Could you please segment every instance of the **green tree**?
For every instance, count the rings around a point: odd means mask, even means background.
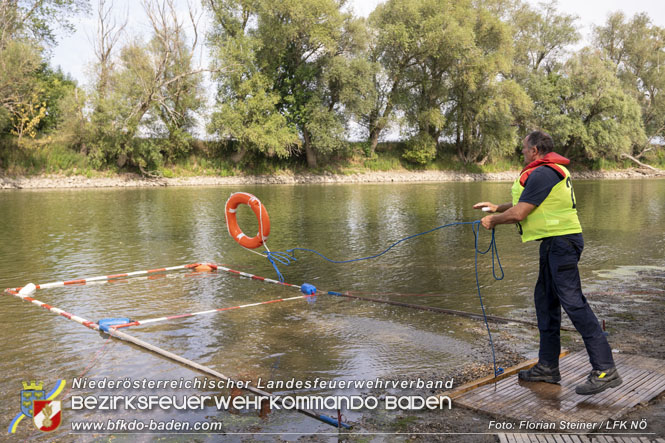
[[[464,54],[468,52],[473,45],[474,32],[471,24],[474,13],[470,1],[455,2],[447,0],[419,0],[415,1],[393,0],[386,3],[384,10],[391,9],[387,26],[389,31],[388,38],[392,40],[395,47],[386,66],[392,75],[404,75],[404,82],[397,95],[399,111],[404,112],[407,122],[416,129],[418,133],[427,133],[436,143],[445,129],[446,121],[444,110],[449,103],[452,81],[451,77],[453,66],[457,63],[464,63]]]
[[[513,68],[513,52],[510,28],[489,11],[477,5],[469,24],[472,40],[468,41],[466,51],[459,54],[460,60],[452,65],[450,71],[451,84],[450,101],[445,114],[448,122],[446,133],[454,138],[458,157],[466,163],[473,162],[483,164],[491,158],[496,158],[512,153],[518,138],[517,129],[519,120],[531,110],[531,101],[522,87],[508,76]]]
[[[369,104],[368,111],[360,116],[360,123],[367,127],[371,153],[375,151],[381,133],[390,125],[400,104],[404,101],[403,96],[407,89],[407,75],[409,69],[413,69],[418,60],[418,52],[413,50],[419,29],[413,29],[419,18],[418,8],[409,8],[409,2],[388,1],[379,4],[371,14],[368,21],[370,40],[367,53],[372,84],[367,88],[366,99]],[[430,158],[421,156],[417,158]]]
[[[88,98],[84,90],[80,88],[68,88],[59,104],[60,118],[57,123],[58,133],[68,146],[81,152],[87,154],[94,133],[92,125],[86,111],[86,107],[88,104]]]
[[[342,12],[343,0],[311,0],[306,2],[258,0],[254,1],[210,0],[208,5],[215,15],[215,31],[211,40],[214,47],[216,62],[221,65],[239,66],[241,73],[233,73],[226,79],[218,78],[220,109],[213,120],[212,130],[247,143],[258,150],[270,154],[287,155],[296,147],[292,134],[299,134],[309,167],[316,167],[319,155],[327,155],[346,148],[346,124],[349,116],[360,102],[351,92],[358,77],[347,73],[362,69],[361,63],[354,59],[362,26],[348,13]],[[263,137],[257,137],[255,129],[264,122],[269,122],[272,131]],[[249,125],[247,132],[239,128],[238,121]],[[247,100],[249,93],[252,97],[251,103],[240,103]],[[273,114],[273,109],[282,116],[283,120]],[[278,144],[288,143],[280,149]],[[234,118],[235,111],[241,114]]]
[[[143,174],[150,174],[146,168],[153,168],[162,163],[164,157],[172,158],[189,150],[190,131],[194,124],[194,113],[202,107],[201,72],[205,70],[192,68],[192,55],[197,42],[196,35],[190,47],[185,43],[184,23],[179,20],[173,1],[169,0],[161,3],[146,0],[143,5],[152,26],[152,36],[149,42],[145,43],[137,39],[123,46],[116,61],[100,68],[99,72],[106,72],[104,76],[98,76],[98,81],[104,81],[104,88],[97,84],[92,121],[96,129],[91,155],[98,164],[114,161],[121,167],[128,163],[139,168]]]
[[[225,138],[237,141],[240,149],[237,158],[240,159],[248,150],[259,152],[268,156],[289,157],[300,142],[297,132],[287,124],[286,119],[276,110],[276,106],[279,101],[279,95],[269,91],[270,84],[267,78],[260,73],[256,73],[249,78],[237,84],[234,88],[234,93],[223,101],[218,101],[217,110],[213,112],[210,123],[208,127],[209,131]]]
[[[289,157],[301,143],[295,125],[289,125],[285,117],[278,111],[277,106],[281,96],[272,88],[273,84],[271,78],[261,72],[256,55],[259,41],[254,34],[254,28],[249,28],[249,18],[256,20],[258,12],[256,1],[209,1],[207,5],[214,15],[214,27],[209,39],[211,46],[215,69],[214,78],[218,84],[217,101],[208,125],[208,131],[220,138],[237,141],[238,151],[233,159],[239,160],[249,151],[258,152],[267,156]]]
[[[665,134],[665,51],[665,29],[652,24],[647,14],[637,14],[628,22],[622,13],[615,13],[609,16],[604,26],[594,27],[594,44],[602,50],[605,58],[612,62],[625,90],[640,102],[642,116],[646,137],[644,143],[638,143],[632,148],[638,159],[649,151],[660,147],[652,142],[657,138],[662,138]]]
[[[642,141],[644,137],[639,105],[633,97],[624,92],[611,64],[590,48],[585,48],[566,62],[561,73],[551,73],[544,76],[531,76],[529,89],[534,102],[534,116],[536,125],[550,132],[558,146],[562,147],[564,156],[590,159],[603,158],[617,158],[621,153],[628,152],[634,144]]]
[[[551,1],[547,3],[540,3],[537,9],[526,3],[519,2],[507,9],[507,20],[513,28],[514,52],[513,67],[508,76],[525,89],[530,98],[535,100],[537,92],[531,89],[537,85],[548,84],[548,75],[554,78],[560,73],[572,46],[578,42],[580,38],[576,23],[578,17],[557,11],[557,1]],[[525,133],[537,123],[532,114],[529,112],[516,115],[520,133]],[[536,98],[542,101],[543,95]],[[538,106],[544,106],[541,101]]]
[[[169,160],[189,152],[192,138],[191,133],[197,122],[197,116],[204,106],[204,93],[202,85],[202,72],[206,69],[195,69],[194,54],[198,44],[198,31],[194,11],[190,9],[191,24],[194,34],[190,44],[184,29],[184,23],[179,21],[174,2],[170,0],[163,3],[145,3],[153,29],[153,37],[149,43],[148,51],[152,60],[160,60],[162,65],[161,76],[158,80],[151,110],[160,122],[152,127],[151,135],[166,139],[167,144],[161,149]]]
[[[312,0],[305,2],[286,0],[269,1],[265,0],[260,2],[256,33],[259,43],[257,58],[261,72],[271,77],[274,90],[281,96],[276,108],[286,117],[289,123],[295,125],[301,135],[308,166],[316,167],[319,154],[329,154],[346,146],[345,136],[345,124],[340,92],[342,87],[334,73],[338,71],[335,66],[351,57],[355,42],[353,32],[358,29],[350,13],[341,12],[345,0]]]
[[[46,105],[46,115],[40,122],[37,128],[39,132],[53,131],[57,129],[60,123],[65,117],[62,102],[66,96],[70,95],[74,89],[77,89],[77,83],[68,75],[63,73],[61,69],[52,69],[47,63],[43,63],[36,75],[38,81],[43,89],[42,100]]]
[[[33,111],[40,109],[42,101],[40,97],[42,90],[37,79],[37,75],[42,64],[42,54],[39,47],[26,41],[16,40],[10,40],[0,47],[0,104],[12,125],[5,125],[6,129],[10,126],[21,138],[28,123],[34,129],[43,117],[43,113]]]
[[[48,45],[55,45],[55,28],[60,27],[68,31],[73,31],[74,25],[71,20],[74,16],[89,11],[89,0],[2,0],[0,4],[0,47],[4,46],[9,40],[24,39]]]
[[[104,100],[110,92],[110,78],[114,69],[114,52],[127,24],[126,20],[122,22],[117,21],[113,15],[114,7],[113,0],[98,0],[97,5],[97,20],[96,37],[93,43],[93,48],[96,59],[97,59],[94,67],[94,79],[96,102],[94,112],[96,113],[100,111],[98,102]]]
[[[55,130],[63,117],[61,106],[61,101],[71,90],[77,88],[75,82],[60,71],[51,69],[47,64],[42,61],[42,54],[36,46],[23,41],[16,40],[8,43],[0,52],[0,105],[6,112],[13,127],[12,132],[19,137],[19,143],[25,134],[35,137],[39,133]]]
[[[36,0],[32,1],[0,1],[0,106],[5,122],[0,129],[5,131],[12,125],[12,130],[20,139],[26,134],[35,137],[38,130],[53,129],[59,117],[58,101],[64,96],[66,88],[73,87],[73,83],[58,72],[51,70],[44,59],[44,45],[53,45],[55,27],[61,27],[69,31],[73,28],[70,20],[73,15],[88,9],[88,2],[83,0]]]
[[[544,71],[548,73],[556,71],[565,60],[569,47],[577,43],[580,38],[576,23],[578,16],[557,12],[557,0],[553,0],[547,3],[540,3],[539,8],[535,9],[527,3],[521,3],[511,11],[508,19],[514,30],[514,58],[515,68],[513,72],[518,78],[522,78],[530,72]]]
[[[506,78],[512,69],[512,40],[509,26],[500,20],[496,13],[485,8],[480,2],[440,0],[390,0],[376,8],[370,19],[377,40],[378,58],[388,79],[383,90],[381,105],[374,108],[376,120],[385,122],[393,107],[403,113],[410,128],[414,129],[417,135],[407,146],[406,159],[420,163],[433,156],[431,140],[436,144],[443,135],[452,140],[457,154],[464,162],[485,162],[493,155],[497,156],[512,150],[516,142],[515,114],[527,112],[530,105],[529,100],[520,86]]]

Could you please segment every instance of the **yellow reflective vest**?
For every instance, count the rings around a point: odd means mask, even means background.
[[[565,177],[553,187],[546,199],[529,214],[518,226],[523,242],[531,241],[554,236],[578,233],[582,232],[577,213],[575,196],[569,171],[563,165],[556,165],[565,173]],[[531,170],[527,170],[522,172],[512,186],[512,195],[513,205],[517,204],[524,189],[520,182],[521,176]]]

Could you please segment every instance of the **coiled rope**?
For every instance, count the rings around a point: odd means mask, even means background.
[[[497,368],[494,345],[482,298],[479,280],[478,263],[478,256],[491,253],[492,267],[492,274],[494,279],[498,281],[503,279],[504,275],[497,248],[494,228],[491,232],[491,238],[489,246],[484,250],[480,249],[479,242],[479,237],[481,229],[481,220],[467,222],[457,222],[445,224],[426,231],[408,236],[397,241],[381,252],[374,255],[360,258],[344,260],[334,260],[327,257],[321,253],[315,250],[306,248],[294,248],[286,250],[286,252],[272,251],[268,250],[266,244],[266,249],[263,253],[272,265],[275,270],[280,281],[284,283],[284,278],[277,265],[279,263],[287,266],[296,261],[295,251],[312,252],[327,261],[336,264],[349,263],[377,258],[385,254],[401,243],[420,236],[425,235],[444,228],[462,225],[471,225],[474,236],[474,262],[477,291],[484,321],[488,335],[492,354],[493,365],[495,377],[503,373],[503,368]],[[497,267],[500,272],[500,276],[497,275]]]

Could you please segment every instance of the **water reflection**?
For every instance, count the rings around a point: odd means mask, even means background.
[[[467,362],[489,362],[486,336],[475,321],[320,295],[315,304],[300,300],[183,319],[130,330],[131,334],[232,376],[306,379],[318,377],[356,379],[389,376],[410,377],[430,371],[442,374]],[[235,187],[204,188],[6,192],[0,194],[0,286],[7,287],[196,262],[213,261],[274,279],[273,268],[266,260],[242,250],[227,234],[222,206]],[[308,246],[336,260],[374,255],[399,239],[449,222],[474,220],[482,215],[470,208],[478,200],[508,201],[510,183],[448,183],[444,184],[364,185],[244,186],[242,190],[258,195],[269,211],[273,227],[268,245],[274,250]],[[105,340],[98,334],[10,296],[0,297],[2,328],[0,391],[5,395],[0,411],[7,424],[13,418],[21,380],[32,378],[48,380],[77,377],[90,365],[90,376],[166,378],[197,375],[187,369],[130,346],[114,342],[99,354]],[[450,227],[400,245],[388,254],[371,261],[334,265],[303,252],[292,266],[280,268],[288,281],[297,284],[309,282],[324,290],[357,291],[406,302],[479,312],[473,269],[473,234],[469,226]],[[610,286],[619,278],[612,270],[635,265],[665,267],[665,180],[581,182],[575,183],[586,246],[580,266],[586,290]],[[295,290],[220,273],[197,275],[182,272],[163,277],[38,291],[36,298],[95,321],[103,317],[124,316],[141,319],[295,296]],[[537,244],[522,245],[513,227],[503,226],[497,230],[497,240],[507,279],[494,282],[488,258],[480,260],[480,279],[488,313],[501,316],[530,316],[532,291],[537,275]],[[250,420],[251,426],[299,429],[317,429],[318,424],[287,414],[267,424]],[[251,236],[258,230],[252,212],[239,213],[240,226]],[[241,416],[230,428],[248,426]],[[482,232],[481,242],[489,242],[489,234]]]

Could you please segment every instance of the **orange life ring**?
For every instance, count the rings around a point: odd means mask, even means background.
[[[241,192],[231,194],[225,205],[225,212],[228,230],[230,235],[242,246],[249,249],[254,249],[262,245],[268,237],[270,232],[270,222],[267,210],[256,197],[250,194]],[[236,215],[237,207],[241,204],[246,204],[252,209],[258,219],[259,231],[256,236],[251,238],[244,234],[238,225]]]

